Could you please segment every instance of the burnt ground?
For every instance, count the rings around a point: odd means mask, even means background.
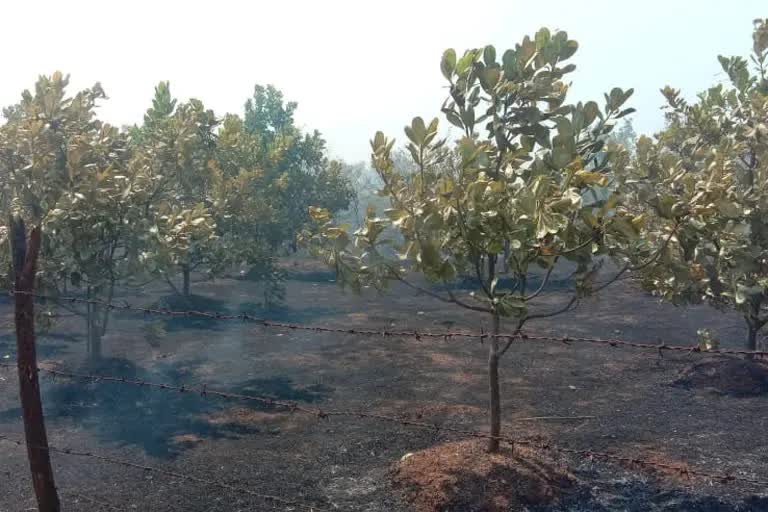
[[[446,432],[427,432],[361,419],[322,419],[280,413],[267,407],[118,384],[43,380],[43,392],[51,445],[87,451],[249,488],[253,491],[315,504],[332,510],[385,511],[432,510],[399,477],[398,463],[405,454],[429,454],[460,439]],[[207,383],[209,387],[299,401],[327,409],[359,409],[475,429],[486,429],[486,346],[462,340],[444,342],[276,330],[235,322],[175,322],[158,331],[158,319],[116,312],[104,342],[104,360],[96,366],[86,364],[82,323],[75,318],[62,318],[39,340],[41,364],[182,385]],[[502,361],[504,434],[576,448],[602,450],[664,462],[685,463],[694,469],[768,479],[768,394],[731,392],[706,381],[712,358],[597,346],[517,342]],[[683,511],[706,512],[767,511],[766,489],[719,483],[551,454],[545,459],[568,475],[569,483],[553,502],[546,493],[538,500],[499,502],[510,510],[553,511]],[[66,511],[118,510],[202,512],[206,511],[301,510],[200,483],[58,453],[52,458]],[[330,275],[315,264],[299,260],[288,285],[288,306],[272,314],[279,320],[363,328],[478,331],[487,319],[397,286],[385,295],[341,293]],[[625,280],[566,315],[530,324],[530,331],[691,344],[698,328],[707,327],[718,333],[724,347],[740,347],[745,333],[739,317],[703,307],[681,309],[659,303]],[[0,512],[33,511],[34,503],[24,449],[0,442]],[[252,311],[258,299],[255,283],[224,279],[195,285],[194,291],[218,309]],[[0,434],[22,438],[15,374],[0,369]],[[471,457],[454,458],[452,470],[472,493],[484,493],[488,487],[472,470]],[[1,304],[0,361],[14,360],[9,304]],[[444,510],[493,510],[482,499],[441,501]],[[159,288],[117,298],[138,305],[157,303],[166,290]],[[538,416],[594,416],[583,421],[518,420]],[[567,291],[555,290],[542,301],[544,309],[562,303]],[[529,453],[527,463],[540,456]]]

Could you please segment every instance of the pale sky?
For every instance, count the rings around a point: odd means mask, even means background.
[[[0,0],[0,47],[4,48],[0,105],[16,103],[22,90],[32,86],[37,76],[59,70],[71,74],[73,91],[100,81],[110,97],[101,106],[101,118],[116,125],[140,122],[158,80],[170,80],[173,93],[181,99],[197,97],[218,114],[240,112],[255,83],[272,83],[299,104],[297,119],[303,127],[320,130],[327,138],[332,156],[352,162],[369,159],[368,142],[377,129],[403,140],[402,128],[413,116],[436,117],[446,92],[438,64],[444,48],[463,49],[494,44],[499,54],[542,26],[566,30],[581,46],[572,61],[577,65],[571,99],[598,99],[613,86],[636,88],[630,104],[639,110],[633,119],[638,132],[652,132],[662,126],[660,88],[669,83],[689,96],[723,78],[716,55],[747,54],[751,46],[752,19],[768,16],[767,0],[583,0],[429,1],[425,0],[183,1]]]

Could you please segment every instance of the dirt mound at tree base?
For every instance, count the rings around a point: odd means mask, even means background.
[[[456,512],[460,511],[505,512],[526,510],[528,506],[555,503],[565,494],[577,490],[576,482],[573,476],[553,461],[524,448],[504,448],[497,454],[486,454],[484,441],[470,440],[443,444],[404,456],[394,470],[394,484],[404,491],[407,502],[418,512]]]
[[[703,361],[688,368],[675,379],[672,384],[689,389],[709,389],[724,394],[736,396],[752,396],[768,394],[768,364],[763,362],[743,359],[726,359]]]

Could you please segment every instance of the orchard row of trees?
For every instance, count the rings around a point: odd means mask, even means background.
[[[97,119],[96,106],[106,96],[100,85],[67,96],[68,78],[59,73],[39,79],[33,91],[24,91],[21,102],[4,110],[6,121],[0,128],[0,206],[3,212],[0,243],[8,246],[9,218],[18,217],[43,230],[36,287],[48,295],[77,295],[110,302],[118,289],[158,280],[167,283],[179,296],[190,297],[193,271],[213,276],[239,268],[250,269],[265,282],[279,278],[273,258],[281,249],[295,247],[295,234],[308,219],[308,205],[321,205],[333,212],[348,208],[354,192],[339,162],[327,159],[324,140],[318,132],[305,133],[294,124],[295,103],[283,101],[282,93],[273,87],[256,86],[253,97],[246,102],[244,116],[228,114],[220,118],[195,98],[183,103],[172,97],[168,82],[159,84],[141,125],[119,129]],[[71,310],[86,320],[90,355],[98,359],[110,311],[96,306]],[[7,286],[11,284],[9,250],[4,250],[3,278]]]
[[[645,286],[675,304],[705,302],[738,308],[748,325],[748,348],[755,349],[757,332],[768,322],[768,20],[755,20],[752,59],[719,57],[729,82],[713,86],[690,103],[669,87],[662,90],[668,104],[666,128],[654,137],[641,137],[634,146],[628,126],[613,128],[634,110],[625,106],[634,91],[615,88],[600,102],[568,102],[568,76],[576,67],[569,62],[579,45],[565,33],[542,29],[500,55],[492,45],[458,54],[449,48],[439,66],[450,90],[441,110],[458,135],[452,143],[440,137],[439,121],[414,118],[405,131],[409,163],[396,156],[394,141],[379,131],[371,141],[372,163],[382,183],[380,193],[390,204],[383,212],[369,207],[363,225],[353,232],[334,221],[332,212],[320,205],[311,209],[314,225],[303,233],[303,242],[336,269],[341,281],[356,290],[369,286],[382,289],[394,280],[448,303],[486,314],[498,335],[502,318],[511,319],[516,334],[530,321],[562,314],[631,271]],[[490,434],[500,435],[499,362],[513,341],[489,337]],[[543,299],[555,274],[574,292],[561,306],[553,308]],[[474,275],[478,289],[465,297],[454,291],[450,283],[465,275]],[[424,286],[411,280],[415,272],[444,287]],[[490,450],[498,449],[498,440],[490,440]]]

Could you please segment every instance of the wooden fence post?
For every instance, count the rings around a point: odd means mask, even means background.
[[[39,512],[60,512],[60,504],[54,481],[45,426],[37,368],[36,347],[34,325],[34,287],[37,261],[41,243],[40,226],[32,228],[28,242],[25,224],[21,218],[12,218],[10,224],[11,230],[10,237],[13,262],[15,291],[23,293],[14,293],[15,305],[15,320],[19,385],[28,457]]]

